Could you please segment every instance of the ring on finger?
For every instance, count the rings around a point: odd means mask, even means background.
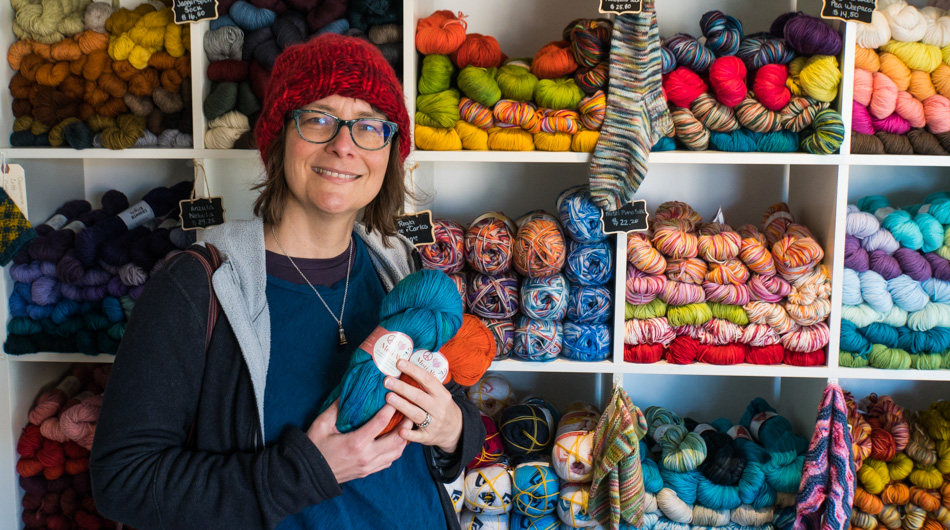
[[[428,427],[430,423],[432,418],[430,413],[426,411],[426,413],[424,421],[415,425],[420,429],[424,429]]]

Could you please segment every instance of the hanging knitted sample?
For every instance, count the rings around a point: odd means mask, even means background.
[[[672,121],[662,92],[660,42],[653,0],[644,0],[640,14],[624,14],[616,17],[611,42],[607,106],[605,118],[592,158],[590,168],[591,194],[595,203],[603,209],[613,211],[630,202],[646,174],[650,149],[659,139],[672,131]]]
[[[805,459],[800,488],[796,500],[796,516],[794,528],[809,530],[813,529],[832,530],[848,528],[855,492],[856,471],[853,457],[852,434],[847,420],[848,410],[842,389],[837,384],[829,384],[825,390],[818,412],[815,430]]]
[[[0,187],[0,267],[8,264],[21,248],[38,235],[15,203],[4,190]]]
[[[647,432],[647,423],[642,411],[632,403],[629,396],[622,387],[616,386],[609,402],[594,432],[593,448],[594,476],[589,495],[588,510],[592,517],[605,528],[618,528],[621,522],[638,527],[644,511],[644,491],[639,446],[639,441]]]

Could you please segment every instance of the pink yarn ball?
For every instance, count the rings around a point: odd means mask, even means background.
[[[908,91],[900,91],[897,98],[896,111],[898,115],[909,123],[910,127],[917,128],[923,128],[926,124],[926,118],[923,103],[915,98]]]
[[[894,134],[903,135],[910,131],[910,124],[896,113],[895,113],[883,119],[872,119],[872,124],[876,132],[877,131],[882,131]]]
[[[872,124],[872,119],[866,107],[854,100],[853,105],[852,130],[861,134],[872,135],[874,132],[874,128]]]
[[[873,85],[873,73],[864,69],[856,68],[854,73],[855,77],[854,84],[853,97],[854,101],[859,103],[865,107],[869,105],[871,100],[874,88]]]
[[[950,100],[942,95],[935,95],[928,98],[924,103],[924,110],[928,129],[934,134],[950,132]]]
[[[870,103],[868,109],[873,118],[883,119],[893,114],[896,108],[898,88],[891,79],[883,73],[876,72],[872,74],[873,76],[873,91]]]
[[[756,72],[753,87],[753,91],[755,96],[763,106],[774,111],[779,111],[787,105],[791,97],[791,93],[786,84],[788,76],[788,70],[786,65],[782,64],[769,64],[762,67]]]
[[[709,78],[717,100],[724,105],[731,108],[742,102],[745,98],[747,93],[746,78],[746,67],[742,60],[735,56],[723,56],[715,60],[709,70]]]
[[[708,86],[696,73],[682,65],[663,77],[663,88],[666,94],[668,101],[679,107],[688,108],[694,100],[707,90]]]

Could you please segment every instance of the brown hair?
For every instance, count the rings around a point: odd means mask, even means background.
[[[401,160],[398,144],[399,131],[390,143],[390,154],[381,189],[374,199],[364,208],[362,218],[368,232],[376,230],[385,236],[396,236],[396,217],[402,211],[406,197],[411,195],[406,186],[404,166]],[[252,189],[261,191],[253,204],[253,213],[267,224],[275,225],[279,224],[287,198],[288,190],[284,172],[286,137],[289,122],[285,121],[283,127],[268,149],[269,157],[264,161],[265,177],[263,181],[254,185]],[[384,239],[388,247],[390,242]]]

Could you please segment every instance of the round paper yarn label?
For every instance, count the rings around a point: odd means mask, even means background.
[[[446,358],[438,351],[434,352],[424,349],[417,349],[410,354],[409,361],[414,364],[421,367],[436,377],[443,384],[448,381],[449,371],[449,364]]]
[[[390,332],[383,330],[383,334],[374,332],[367,341],[372,340],[372,348],[366,350],[371,352],[375,364],[382,373],[389,376],[398,377],[403,373],[396,368],[397,361],[401,359],[408,359],[412,352],[412,340],[405,334],[398,332]],[[377,327],[377,332],[381,329]]]

